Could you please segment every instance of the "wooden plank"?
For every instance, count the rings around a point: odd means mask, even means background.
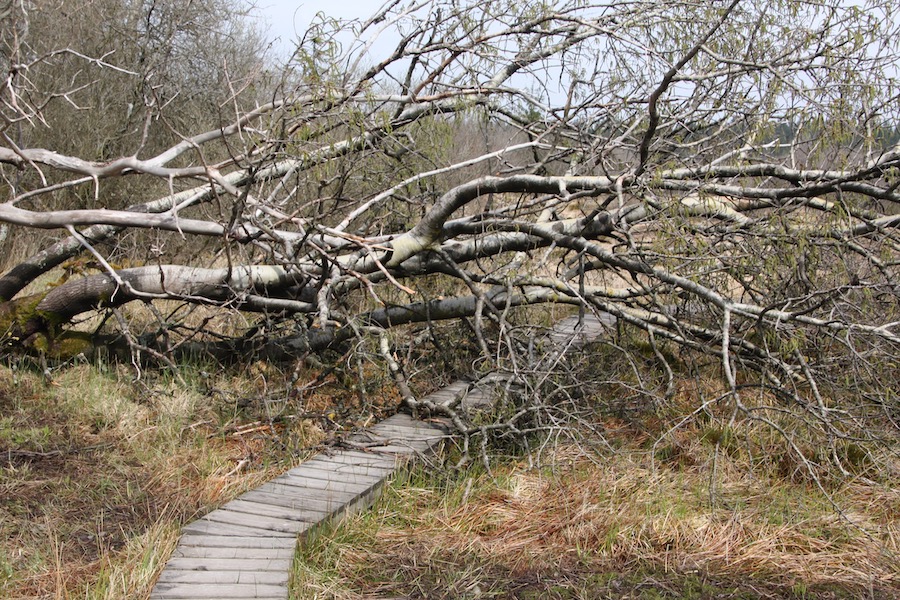
[[[366,450],[373,453],[397,455],[413,457],[423,454],[429,449],[429,446],[423,442],[408,441],[401,442],[386,442],[382,445],[372,446],[367,447]]]
[[[382,429],[370,434],[354,436],[350,441],[367,447],[376,452],[380,452],[382,447],[391,446],[409,447],[418,453],[428,453],[441,444],[448,437],[443,435],[429,436],[411,434],[401,432]]]
[[[255,559],[235,558],[231,559],[215,558],[186,558],[176,557],[169,560],[165,570],[186,571],[221,572],[229,571],[262,572],[278,572],[282,571],[286,572],[290,570],[293,559]]]
[[[433,445],[439,442],[445,437],[443,434],[431,434],[417,433],[411,430],[403,430],[388,426],[382,428],[374,429],[352,435],[348,439],[349,444],[369,444],[373,442],[379,442],[385,445],[392,444],[404,444],[409,443],[425,447]]]
[[[592,315],[586,315],[581,325],[577,316],[569,317],[560,321],[552,328],[548,337],[553,342],[561,346],[570,342],[577,346],[581,346],[604,335],[608,329],[615,326],[616,321],[615,317],[607,313],[601,313],[599,317]]]
[[[352,500],[362,494],[358,493],[344,493],[340,495],[324,495],[322,490],[309,489],[300,487],[293,487],[283,484],[271,482],[243,495],[238,499],[253,502],[260,502],[291,509],[322,512],[327,513],[333,511],[335,507]]]
[[[328,463],[321,461],[306,463],[288,472],[293,477],[305,477],[344,483],[361,483],[367,481],[376,480],[395,471],[397,467],[392,464],[383,463],[379,465],[373,464],[352,464],[349,459],[343,458],[344,463],[332,461]]]
[[[307,465],[326,464],[334,466],[337,469],[342,469],[347,465],[358,466],[369,466],[375,468],[395,468],[397,465],[397,459],[393,457],[365,451],[360,449],[348,448],[329,455],[319,455],[302,464],[297,468]]]
[[[208,600],[253,599],[260,600],[264,598],[269,599],[286,599],[288,595],[287,585],[243,584],[201,584],[179,583],[159,583],[154,589],[153,597],[162,600]]]
[[[377,495],[383,486],[387,478],[379,478],[374,480],[361,491],[334,495],[329,500],[328,496],[331,492],[324,490],[304,488],[302,482],[297,482],[299,487],[294,487],[284,484],[283,480],[279,482],[273,481],[263,485],[256,489],[241,496],[242,500],[261,501],[290,508],[301,505],[321,511],[325,514],[331,515],[346,506],[351,506],[355,507]]]
[[[282,482],[274,483],[261,486],[258,490],[268,494],[279,495],[307,504],[312,509],[333,511],[336,505],[353,501],[358,497],[369,494],[383,484],[384,478],[372,480],[362,490],[351,492],[334,492],[330,490],[325,490],[303,487],[303,481]]]
[[[464,387],[457,390],[448,390],[446,389],[435,392],[425,397],[424,400],[433,404],[438,405],[449,403],[456,397],[464,392]]]
[[[247,499],[239,498],[229,502],[222,506],[221,509],[230,511],[239,512],[277,518],[301,521],[308,523],[315,523],[320,520],[323,514],[322,512],[296,507],[288,507],[267,503],[261,498],[257,497]]]
[[[396,471],[396,466],[380,466],[372,464],[364,465],[351,464],[347,458],[345,463],[330,462],[326,463],[321,461],[307,463],[290,472],[294,476],[316,477],[320,479],[328,479],[334,481],[357,482],[368,480],[376,480]]]
[[[342,463],[345,454],[350,453],[357,452],[356,448],[348,448],[342,446],[325,453],[314,456],[306,462],[322,462],[320,461]],[[365,452],[357,457],[359,458],[353,462],[360,465],[367,464],[385,466],[390,466],[396,463],[396,459],[391,456],[381,456],[377,454],[367,453]]]
[[[211,571],[197,570],[180,570],[166,568],[160,576],[158,583],[182,583],[205,584],[247,584],[284,585],[288,584],[290,568],[279,570],[256,571],[244,570]]]
[[[354,475],[379,477],[386,473],[391,473],[405,463],[405,459],[399,459],[395,456],[372,453],[364,449],[347,450],[339,456],[332,457],[327,461],[311,461],[305,465],[309,469],[329,472],[333,474],[332,478],[341,481],[351,480]]]
[[[317,487],[310,487],[307,480],[303,478],[281,477],[258,487],[257,490],[262,490],[268,493],[278,494],[294,498],[298,501],[308,500],[331,503],[349,500],[376,484],[378,480],[366,480],[364,487],[361,482],[359,487],[354,490],[333,489]]]
[[[432,396],[440,394],[448,394],[452,395],[460,392],[466,389],[472,382],[461,379],[457,379],[449,384],[427,396],[429,398]]]
[[[402,428],[424,433],[429,433],[441,435],[446,435],[448,432],[446,427],[439,423],[419,420],[406,413],[396,413],[396,414],[378,423],[371,428],[376,430],[381,427]]]
[[[403,440],[432,441],[436,443],[448,437],[445,432],[435,429],[428,430],[416,429],[397,424],[386,423],[382,423],[371,428],[365,432],[358,435],[364,438],[368,436],[393,438]]]
[[[208,514],[200,520],[232,526],[238,526],[264,530],[286,534],[296,535],[312,527],[309,522],[262,516],[236,512],[223,509],[219,509]]]
[[[325,471],[342,479],[347,475],[359,474],[364,475],[377,475],[390,472],[397,468],[397,464],[393,456],[379,456],[380,462],[371,461],[365,462],[358,456],[347,456],[343,455],[332,457],[326,460],[311,460],[295,467],[286,473],[295,473],[309,469],[315,469],[319,471]],[[362,450],[355,450],[361,454],[368,454]]]
[[[442,399],[450,399],[465,392],[468,387],[471,386],[472,382],[463,380],[456,380],[450,384],[426,396],[425,399],[430,401],[434,401]]]
[[[317,469],[324,469],[336,474],[353,473],[379,473],[383,471],[391,471],[397,468],[397,459],[392,456],[367,452],[363,449],[352,448],[329,457],[316,457],[286,472],[291,473],[299,469],[301,470],[305,467],[311,467]]]
[[[395,469],[405,464],[403,460],[392,456],[371,452],[364,449],[357,449],[346,449],[332,457],[332,462],[347,464],[362,465]]]
[[[373,484],[367,481],[347,482],[338,480],[322,479],[301,475],[295,475],[290,472],[286,472],[274,480],[284,482],[289,485],[311,489],[331,492],[362,493]]]
[[[221,548],[226,549],[242,549],[246,550],[259,549],[273,549],[294,551],[296,547],[296,538],[292,536],[286,537],[274,537],[270,536],[260,537],[253,537],[234,535],[212,535],[185,533],[179,541],[178,548],[182,550],[186,550],[193,547],[209,549]]]
[[[290,547],[278,548],[215,547],[201,546],[187,546],[179,544],[172,556],[179,558],[211,558],[232,559],[237,558],[256,559],[293,559],[296,549],[293,543]]]
[[[297,498],[327,499],[332,500],[343,498],[350,498],[359,493],[363,492],[380,481],[383,477],[368,477],[364,478],[357,476],[355,482],[351,485],[341,485],[335,481],[322,478],[321,474],[307,473],[301,476],[283,475],[263,485],[273,485],[284,489],[276,493],[295,494]]]
[[[358,445],[365,451],[375,453],[384,453],[384,448],[393,447],[407,448],[413,452],[419,453],[426,452],[433,446],[440,442],[440,437],[430,437],[404,435],[399,432],[380,431],[355,434],[347,439],[348,445]]]
[[[296,534],[292,533],[268,530],[263,528],[233,525],[203,519],[199,519],[183,527],[183,531],[187,533],[204,535],[209,536],[237,536],[260,537],[284,537],[289,538],[293,541],[296,541]]]

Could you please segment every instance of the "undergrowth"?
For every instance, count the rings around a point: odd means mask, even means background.
[[[176,543],[181,525],[302,460],[325,436],[332,421],[290,405],[285,393],[278,404],[260,389],[283,389],[288,376],[276,372],[260,373],[252,367],[231,370],[205,364],[183,365],[177,378],[160,372],[144,372],[140,381],[128,366],[73,364],[51,368],[44,373],[20,364],[0,365],[0,597],[7,599],[144,599]]]
[[[654,349],[620,336],[553,363],[553,372],[535,370],[533,379],[484,420],[503,418],[531,402],[533,418],[517,422],[525,437],[498,428],[488,441],[489,464],[473,460],[459,469],[416,470],[390,485],[376,508],[338,527],[321,530],[303,546],[292,576],[294,599],[309,598],[891,598],[900,596],[900,470],[895,439],[873,427],[866,438],[849,436],[839,420],[824,439],[806,406],[785,405],[767,389],[742,380],[742,411],[736,411],[714,363],[680,355],[663,346]],[[347,429],[364,426],[394,411],[400,400],[382,364],[361,345],[353,352],[279,366],[262,361],[231,367],[199,362],[181,365],[177,376],[161,371],[136,372],[127,365],[72,363],[43,370],[12,362],[0,367],[0,598],[144,599],[173,548],[181,525],[297,463]],[[411,333],[405,361],[416,396],[426,394],[466,368],[477,349],[450,343],[465,336],[451,327]],[[827,399],[829,410],[854,402],[852,389]],[[429,346],[452,348],[434,359]],[[447,464],[460,462],[452,451]]]
[[[400,400],[388,374],[362,343],[352,352],[311,356],[283,365],[261,360],[226,365],[198,360],[178,364],[177,374],[160,368],[141,368],[112,362],[75,360],[56,365],[10,357],[0,367],[0,599],[71,599],[112,600],[145,598],[176,544],[181,526],[293,466],[357,428],[367,426],[395,412]],[[416,378],[416,393],[428,393],[449,380],[446,372],[461,369],[459,351],[429,360],[426,345],[458,337],[452,326],[431,331],[407,358]]]
[[[459,469],[417,470],[391,484],[373,510],[320,533],[303,545],[292,575],[292,599],[333,598],[557,598],[694,598],[900,598],[900,471],[895,437],[872,420],[868,438],[844,435],[839,421],[825,438],[804,407],[785,407],[764,388],[746,385],[738,411],[714,362],[652,351],[631,340],[604,343],[570,360],[560,377],[540,376],[543,384],[520,394],[520,401],[542,409],[530,424],[534,433],[512,445],[501,429],[491,443],[489,469],[476,460]],[[828,401],[851,407],[853,390]],[[659,355],[673,368],[670,380]]]
[[[897,490],[850,481],[838,490],[844,511],[854,516],[854,526],[847,523],[813,486],[788,480],[775,473],[753,474],[741,468],[720,468],[719,502],[709,504],[709,473],[703,465],[661,464],[634,438],[630,429],[610,421],[608,434],[619,447],[615,454],[592,458],[573,448],[557,447],[547,467],[531,469],[525,460],[504,462],[488,473],[479,465],[457,472],[415,472],[394,482],[373,510],[316,536],[302,548],[293,573],[293,599],[330,598],[643,598],[893,598],[900,595],[900,494]],[[711,461],[711,452],[697,445],[697,462]]]

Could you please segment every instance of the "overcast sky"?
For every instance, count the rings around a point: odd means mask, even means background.
[[[261,15],[268,25],[270,38],[280,38],[277,48],[282,52],[288,52],[293,42],[298,36],[298,32],[302,32],[306,24],[312,21],[316,14],[320,12],[332,17],[343,19],[365,19],[383,5],[384,0],[258,0],[258,5]]]

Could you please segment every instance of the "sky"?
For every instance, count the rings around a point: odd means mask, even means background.
[[[259,15],[267,22],[270,38],[280,38],[276,45],[280,55],[289,52],[293,42],[304,29],[305,25],[312,21],[319,12],[340,19],[365,19],[370,16],[383,5],[385,0],[258,0]]]

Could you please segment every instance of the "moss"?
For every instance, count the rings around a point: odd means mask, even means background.
[[[88,333],[80,332],[61,332],[61,326],[67,321],[56,313],[37,309],[46,294],[41,293],[6,302],[0,303],[0,346],[10,349],[51,356],[55,358],[67,359],[92,350],[94,346]]]
[[[0,337],[4,345],[18,345],[37,325],[43,319],[36,308],[45,295],[36,294],[0,304]]]
[[[49,353],[55,358],[62,360],[66,360],[82,354],[89,354],[93,352],[95,348],[94,339],[92,335],[86,332],[69,331],[54,339],[51,345]]]
[[[42,355],[54,360],[65,361],[83,354],[88,355],[93,354],[97,347],[91,334],[85,332],[69,331],[55,337],[45,332],[39,332],[29,337],[25,350],[33,354]]]

